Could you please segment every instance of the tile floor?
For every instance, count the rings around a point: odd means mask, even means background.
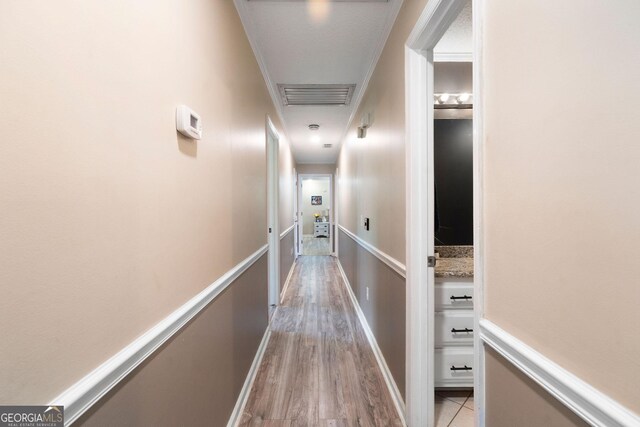
[[[474,427],[474,411],[473,390],[460,391],[437,390],[435,402],[435,427]]]

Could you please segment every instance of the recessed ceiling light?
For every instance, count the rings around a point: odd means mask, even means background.
[[[310,130],[315,131],[317,131],[318,130],[320,126],[317,124],[311,124],[308,126]]]

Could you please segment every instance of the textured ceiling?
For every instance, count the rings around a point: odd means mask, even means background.
[[[272,87],[272,93],[278,93],[277,84],[341,84],[356,83],[356,88],[350,105],[341,107],[299,106],[284,106],[278,101],[288,138],[297,163],[334,163],[337,157],[341,140],[346,131],[349,121],[367,75],[378,56],[397,12],[397,0],[386,2],[309,2],[253,1],[239,0],[244,3],[238,8],[247,32],[262,61]],[[313,132],[308,129],[310,123],[320,124],[320,130]],[[332,148],[322,148],[325,143],[334,144]]]
[[[461,54],[471,54],[473,45],[472,34],[472,2],[469,0],[454,22],[451,25],[447,31],[443,36],[434,49],[435,56],[450,54],[456,55]]]

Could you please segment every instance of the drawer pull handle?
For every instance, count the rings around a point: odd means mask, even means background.
[[[473,297],[465,294],[466,295],[460,296],[453,296],[453,295],[449,298],[453,301],[460,300],[472,300]]]
[[[454,365],[452,365],[450,369],[450,370],[455,372],[456,371],[471,371],[472,369],[472,367],[467,367],[469,366],[465,365],[462,367],[457,367]]]
[[[458,329],[452,328],[451,331],[451,333],[472,333],[473,331],[473,329],[467,328],[462,329]]]

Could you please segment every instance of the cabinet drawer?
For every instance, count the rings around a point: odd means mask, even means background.
[[[473,301],[474,291],[472,282],[436,282],[435,287],[435,310],[440,311],[450,309],[468,309],[473,308]]]
[[[447,345],[473,345],[474,314],[472,310],[450,310],[448,311],[435,313],[435,345],[439,347]]]
[[[462,348],[447,348],[435,350],[435,363],[434,378],[436,387],[445,387],[449,386],[460,387],[472,387],[474,374],[473,367],[474,356],[473,353],[473,347],[464,347]]]

